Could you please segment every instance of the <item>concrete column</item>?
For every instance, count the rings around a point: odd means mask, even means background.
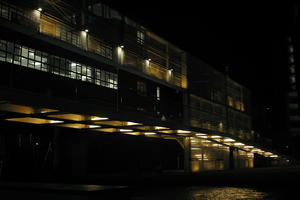
[[[189,172],[191,172],[191,150],[190,137],[186,137],[183,139],[184,153],[184,171],[188,173]]]

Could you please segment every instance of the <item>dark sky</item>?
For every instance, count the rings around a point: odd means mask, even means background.
[[[269,120],[273,131],[284,132],[285,114],[284,96],[286,81],[286,72],[287,72],[284,41],[288,28],[288,1],[257,1],[253,0],[233,1],[165,1],[161,0],[145,1],[112,1],[106,0],[105,2],[126,15],[133,18],[167,40],[173,43],[184,50],[214,66],[216,68],[224,71],[225,66],[229,66],[229,76],[251,89],[254,107],[271,107],[268,115],[273,116]]]

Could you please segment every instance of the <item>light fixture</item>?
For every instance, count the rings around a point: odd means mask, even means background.
[[[110,118],[102,117],[92,117],[91,120],[93,121],[104,120],[108,120]]]
[[[52,124],[59,123],[63,123],[64,121],[55,120],[51,120],[50,123]]]
[[[121,45],[120,48],[123,49],[124,47],[124,45]]]
[[[89,128],[100,128],[102,126],[96,125],[89,125]]]
[[[87,29],[84,30],[86,33],[90,31]]]
[[[197,133],[194,135],[199,136],[204,136],[208,134],[201,133]]]
[[[157,130],[165,129],[169,129],[165,127],[155,126],[154,128]]]
[[[127,122],[127,126],[141,125],[141,123],[131,122]]]
[[[151,61],[151,58],[148,58],[150,59],[146,59],[149,61]]]
[[[221,136],[216,135],[212,135],[214,136],[211,136],[211,138],[221,138]]]
[[[42,12],[43,10],[40,6],[37,10],[37,11]]]
[[[178,130],[177,133],[191,133],[191,131],[183,130]]]
[[[234,143],[235,146],[244,146],[245,144],[238,142]]]
[[[235,140],[230,138],[227,138],[222,141],[226,142],[235,142]]]
[[[156,133],[152,132],[146,132],[143,134],[148,135],[156,135]]]
[[[130,129],[121,129],[118,131],[123,132],[130,132],[134,130]]]

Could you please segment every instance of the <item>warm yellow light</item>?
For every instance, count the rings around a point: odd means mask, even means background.
[[[155,128],[154,126],[155,130],[156,130],[169,129],[165,127],[155,126]]]
[[[227,138],[222,141],[226,142],[235,142],[235,140],[230,138]]]
[[[37,9],[39,12],[42,12],[43,10],[41,7]]]
[[[87,127],[92,128],[100,128],[102,126],[96,125],[90,125]]]
[[[120,129],[120,132],[130,132],[134,130],[131,129]]]
[[[191,133],[191,131],[183,130],[178,130],[177,133]]]
[[[52,124],[59,123],[63,123],[65,121],[54,120],[50,120],[51,125]]]
[[[250,149],[254,148],[254,146],[243,146],[245,147],[243,148]]]
[[[90,31],[87,29],[84,30],[86,33]]]
[[[74,114],[54,114],[50,115],[47,115],[48,117],[62,119],[76,121],[82,121],[86,120],[86,117],[84,115]]]
[[[208,136],[198,136],[199,138],[203,138],[204,139],[208,138]]]
[[[233,144],[236,146],[244,146],[245,144],[237,142]]]
[[[272,155],[269,157],[276,158],[279,156],[277,155]]]
[[[124,45],[121,45],[120,48],[123,49],[124,47]]]
[[[141,125],[141,123],[131,122],[127,122],[127,124],[128,126]]]
[[[51,109],[43,108],[41,110],[40,108],[40,113],[45,113],[58,112],[58,110]]]
[[[257,148],[255,148],[250,151],[255,153],[256,152],[263,152],[263,151]]]
[[[93,121],[104,120],[108,120],[110,118],[102,117],[92,117],[91,120]]]
[[[201,133],[197,133],[194,135],[199,136],[204,136],[208,134]]]
[[[221,136],[215,135],[209,137],[213,138],[221,138]]]
[[[156,135],[156,133],[154,132],[146,132],[143,134],[148,135]]]
[[[264,155],[273,155],[273,153],[269,152],[265,152]]]
[[[80,129],[87,128],[87,125],[85,124],[73,123],[75,124],[60,124],[56,126],[59,126],[71,128],[73,128]]]
[[[26,123],[39,124],[46,124],[51,123],[51,120],[43,119],[39,118],[25,117],[23,118],[10,118],[5,120],[9,121],[20,122]]]

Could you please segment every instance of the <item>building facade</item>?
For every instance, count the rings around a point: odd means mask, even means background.
[[[171,170],[197,171],[255,167],[255,157],[267,159],[271,163],[281,162],[282,158],[269,150],[254,144],[252,138],[249,96],[249,91],[244,87],[169,42],[123,15],[98,1],[69,0],[61,2],[43,0],[30,2],[10,1],[0,1],[0,22],[2,30],[0,34],[0,59],[2,71],[0,75],[0,99],[1,133],[0,137],[1,175],[9,177],[42,177],[55,175],[59,176],[81,178],[96,177],[104,174],[149,173],[154,171]]]

